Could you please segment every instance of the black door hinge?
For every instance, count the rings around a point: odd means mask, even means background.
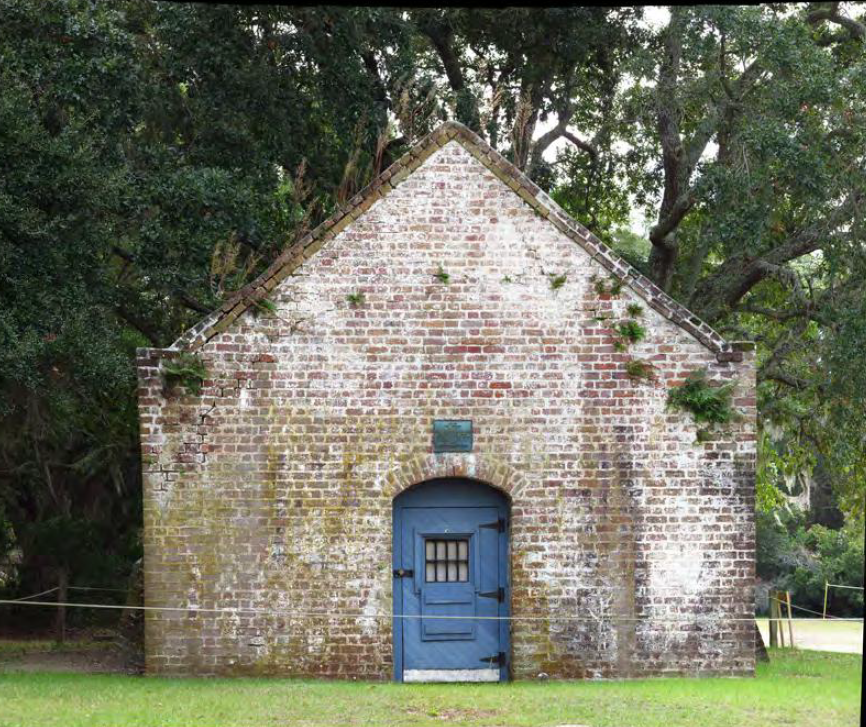
[[[491,656],[480,659],[479,661],[491,664],[506,665],[506,656],[505,652],[500,652]]]
[[[406,569],[400,568],[393,570],[393,575],[395,578],[410,577],[410,578],[414,576],[414,571],[411,569]]]
[[[504,602],[505,598],[505,590],[503,587],[499,587],[497,590],[485,592],[479,592],[477,595],[484,598],[496,598],[500,603]]]
[[[505,532],[506,528],[506,522],[504,518],[500,518],[496,521],[491,523],[480,524],[478,528],[485,528],[496,529],[500,533]]]

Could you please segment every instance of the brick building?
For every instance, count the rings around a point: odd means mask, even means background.
[[[148,672],[166,674],[280,674],[403,680],[604,677],[674,674],[752,674],[754,667],[753,611],[755,407],[753,354],[749,346],[729,343],[617,257],[474,133],[448,122],[417,145],[328,221],[289,248],[264,274],[166,350],[141,349],[138,360],[144,488],[146,605],[171,609],[146,613],[146,655]],[[668,392],[701,368],[712,382],[733,382],[737,421],[702,432],[689,413],[666,407]],[[166,368],[193,355],[207,367],[202,388],[174,383]]]

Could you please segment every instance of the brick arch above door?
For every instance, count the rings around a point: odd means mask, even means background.
[[[427,480],[452,477],[463,477],[478,480],[504,492],[514,502],[518,501],[526,484],[526,479],[518,470],[494,455],[469,453],[450,453],[418,455],[410,458],[392,469],[385,475],[382,489],[384,494],[392,499],[408,488]]]

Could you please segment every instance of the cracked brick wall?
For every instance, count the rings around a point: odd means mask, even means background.
[[[138,360],[144,488],[146,605],[199,610],[147,612],[146,669],[161,674],[272,674],[389,679],[392,675],[391,597],[391,498],[413,483],[441,475],[470,475],[505,490],[511,498],[512,667],[516,677],[616,677],[671,674],[752,674],[754,667],[753,605],[755,412],[753,351],[713,351],[626,286],[609,292],[609,271],[455,140],[444,139],[416,168],[268,292],[277,310],[246,309],[196,350],[210,372],[200,395],[166,387],[159,366],[180,351],[141,349]],[[667,391],[701,367],[717,382],[737,381],[734,403],[743,418],[698,443],[690,415],[665,409]],[[432,421],[449,418],[474,420],[475,444],[471,454],[432,455]],[[617,350],[613,325],[633,318],[646,328],[646,339]],[[653,365],[653,379],[631,379],[625,367],[632,358]]]

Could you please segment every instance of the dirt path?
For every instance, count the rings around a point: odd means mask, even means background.
[[[843,653],[863,654],[863,643],[864,629],[863,622],[855,622],[815,619],[793,621],[794,647],[802,649],[827,651]],[[765,643],[769,646],[769,627],[767,618],[758,618],[757,622]],[[786,646],[788,641],[788,623],[783,624]]]

